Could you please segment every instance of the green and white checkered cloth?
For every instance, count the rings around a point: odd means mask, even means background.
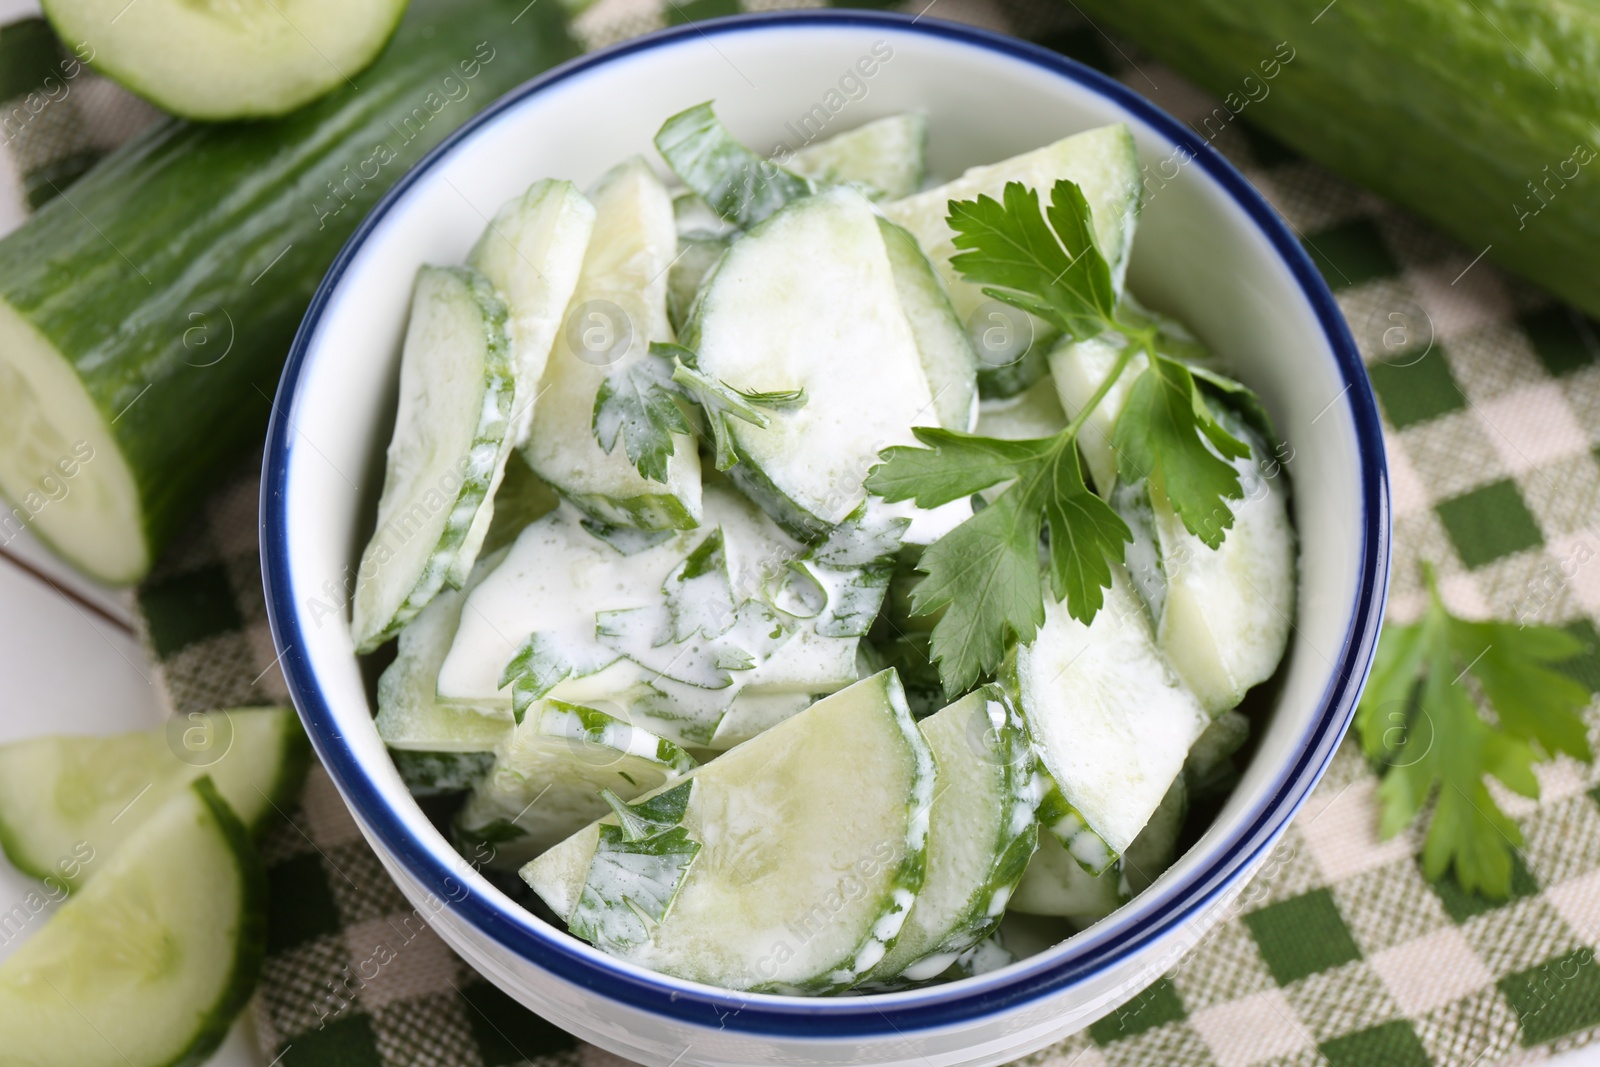
[[[1495,793],[1524,830],[1511,901],[1499,905],[1423,879],[1415,834],[1379,841],[1375,777],[1350,742],[1239,906],[1200,946],[1131,1003],[1079,1034],[1022,1062],[1043,1065],[1397,1065],[1523,1063],[1600,1038],[1600,772],[1563,758],[1540,769],[1541,801]],[[1336,293],[1364,353],[1384,414],[1396,512],[1391,615],[1413,619],[1424,605],[1418,561],[1432,560],[1451,608],[1465,615],[1525,618],[1569,627],[1590,649],[1568,668],[1594,689],[1600,681],[1600,326],[1481,261],[1403,212],[1293,155],[1240,120],[1214,139],[1303,237]],[[255,1014],[264,1054],[287,1067],[598,1065],[620,1062],[541,1021],[476,976],[414,914],[365,844],[325,775],[314,772],[301,805],[264,842],[272,886],[271,947]],[[283,698],[263,609],[256,541],[256,463],[215,497],[139,593],[147,639],[174,711]],[[1215,102],[1125,44],[1101,37],[1060,0],[939,0],[931,13],[1029,37],[1109,71],[1198,129]],[[64,107],[7,144],[17,186],[40,198],[75,174],[150,112],[86,73]],[[573,28],[590,48],[673,23],[739,11],[739,0],[601,0]],[[0,88],[10,115],[42,74],[36,29],[0,30]],[[1588,709],[1591,743],[1600,749],[1600,704]],[[804,4],[747,0],[742,9]]]

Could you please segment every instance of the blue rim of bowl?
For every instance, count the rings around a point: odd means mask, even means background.
[[[290,349],[274,406],[262,479],[262,560],[268,617],[288,687],[323,764],[368,829],[421,886],[445,900],[466,889],[453,910],[481,933],[548,973],[638,1009],[693,1025],[771,1036],[822,1039],[904,1035],[908,1032],[957,1026],[1018,1008],[1081,982],[1173,932],[1214,903],[1271,848],[1325,769],[1350,721],[1374,651],[1387,590],[1390,525],[1388,485],[1379,417],[1362,361],[1335,299],[1307,255],[1274,210],[1220,154],[1163,111],[1111,78],[1040,46],[970,26],[891,13],[825,10],[730,16],[665,30],[569,61],[510,91],[448,136],[390,189],[343,247],[317,290]],[[1361,461],[1362,543],[1358,597],[1333,675],[1293,762],[1208,864],[1161,893],[1168,899],[1131,924],[1079,937],[1061,958],[1032,957],[1005,973],[906,994],[854,998],[806,999],[735,993],[624,969],[497,893],[485,894],[459,881],[451,867],[418,841],[373,785],[348,744],[339,735],[310,666],[291,591],[286,507],[292,406],[310,345],[330,297],[358,249],[407,190],[463,140],[534,93],[624,57],[688,39],[825,24],[920,34],[1007,56],[1076,83],[1110,101],[1182,149],[1245,211],[1287,266],[1315,313],[1344,380]]]

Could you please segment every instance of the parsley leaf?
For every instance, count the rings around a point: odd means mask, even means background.
[[[1368,756],[1383,763],[1381,831],[1386,838],[1402,830],[1434,799],[1423,851],[1424,873],[1436,880],[1452,869],[1462,889],[1504,899],[1510,891],[1511,851],[1523,841],[1520,829],[1499,807],[1485,785],[1491,775],[1517,794],[1537,798],[1540,788],[1532,766],[1561,751],[1586,762],[1593,758],[1579,713],[1591,695],[1585,686],[1551,667],[1582,652],[1581,643],[1561,629],[1499,621],[1465,621],[1450,614],[1442,602],[1430,567],[1424,572],[1430,599],[1427,614],[1415,624],[1385,626],[1355,723]],[[1477,680],[1498,721],[1483,716],[1464,682],[1469,674]]]
[[[953,245],[963,251],[951,258],[951,263],[968,281],[986,285],[985,294],[1028,311],[1083,341],[1112,328],[1116,299],[1110,268],[1094,243],[1091,212],[1080,188],[1073,181],[1059,180],[1052,191],[1048,228],[1041,212],[1037,192],[1017,182],[1007,183],[1000,203],[983,194],[975,201],[951,201],[948,222],[955,234]]]
[[[693,433],[692,427],[678,403],[681,392],[673,381],[673,366],[651,354],[606,375],[597,392],[592,413],[592,430],[596,440],[608,455],[613,451],[619,437],[624,440],[628,457],[642,476],[656,482],[667,482],[667,463],[675,449],[674,436]]]
[[[1111,583],[1111,564],[1120,562],[1131,532],[1110,506],[1089,490],[1083,477],[1073,432],[1028,441],[1002,441],[938,429],[918,428],[913,432],[928,448],[899,446],[883,451],[883,462],[868,473],[867,489],[889,500],[913,499],[921,507],[934,507],[1007,481],[1013,483],[989,505],[925,550],[918,568],[928,576],[912,590],[912,610],[921,616],[945,609],[932,634],[932,650],[948,694],[954,696],[997,668],[1010,640],[1029,641],[1044,618],[1039,555],[1040,531],[1049,529],[1049,572],[1052,591],[1073,617],[1088,621],[1103,604],[1103,588]]]
[[[527,635],[504,668],[498,683],[501,688],[511,686],[515,722],[521,723],[527,708],[565,680],[596,674],[622,658],[622,654],[597,644],[591,634],[581,632],[537,631]]]
[[[715,115],[710,101],[671,116],[655,135],[655,144],[665,160],[687,187],[699,195],[718,216],[742,229],[764,219],[786,203],[816,191],[816,184],[759,156],[734,137]]]
[[[1249,457],[1249,448],[1223,428],[1212,415],[1195,377],[1184,364],[1152,351],[1148,369],[1136,378],[1112,434],[1121,479],[1130,483],[1148,476],[1153,486],[1165,494],[1187,529],[1213,550],[1219,547],[1235,519],[1225,500],[1244,496],[1237,472],[1227,459]]]
[[[617,815],[619,823],[600,825],[597,846],[569,925],[571,932],[608,952],[619,954],[649,941],[656,926],[665,919],[702,845],[681,825],[695,784],[692,779],[631,806],[606,789],[601,794]]]
[[[763,428],[770,423],[761,409],[784,410],[805,403],[805,391],[744,392],[709,377],[697,370],[695,352],[678,345],[653,341],[645,357],[608,374],[597,391],[591,422],[595,439],[609,455],[620,437],[625,443],[627,455],[643,477],[662,483],[667,480],[667,462],[676,448],[675,435],[691,435],[695,430],[682,409],[683,401],[699,406],[713,434],[719,471],[728,469],[738,461],[727,420],[738,419]]]

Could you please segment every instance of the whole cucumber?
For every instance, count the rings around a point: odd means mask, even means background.
[[[1096,25],[1121,33],[1224,99],[1211,119],[1196,126],[1208,138],[1241,114],[1309,157],[1424,216],[1480,254],[1532,279],[1591,314],[1600,314],[1600,174],[1600,32],[1600,4],[1538,0],[1085,0],[1077,1]]]
[[[280,120],[217,125],[163,120],[99,163],[0,243],[0,494],[0,544],[29,527],[77,567],[102,580],[125,584],[144,576],[161,547],[222,476],[264,433],[281,368],[299,321],[329,264],[372,204],[422,155],[473,114],[515,85],[575,53],[560,5],[527,5],[525,0],[418,0],[382,56],[350,85]]]

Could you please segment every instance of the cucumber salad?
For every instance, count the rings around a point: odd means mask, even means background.
[[[359,567],[351,623],[358,651],[387,657],[377,688],[377,728],[407,786],[447,818],[460,848],[596,949],[665,974],[736,990],[802,994],[886,991],[985,972],[1097,921],[1152,883],[1233,788],[1262,698],[1246,695],[1276,675],[1296,608],[1296,549],[1278,446],[1264,408],[1182,324],[1142,305],[1123,285],[1141,203],[1134,139],[1121,124],[1090,130],[938,184],[924,175],[925,117],[897,114],[771,160],[736,140],[706,103],[668,118],[654,140],[659,159],[624,159],[588,188],[544,178],[499,209],[464,262],[420,268],[402,348],[398,407],[375,529]]]

